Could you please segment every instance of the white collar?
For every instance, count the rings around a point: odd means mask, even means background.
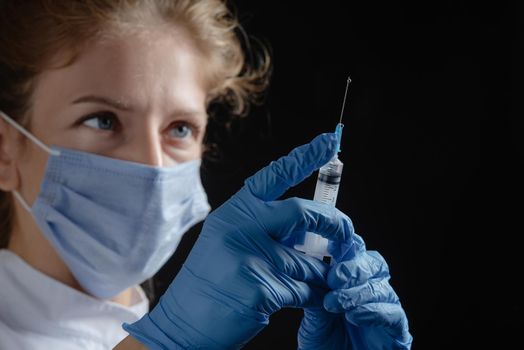
[[[148,301],[143,290],[137,285],[133,290],[135,303],[131,307],[126,307],[111,301],[97,299],[63,284],[36,270],[11,251],[4,249],[0,249],[0,321],[6,324],[10,328],[50,335],[84,337],[91,339],[98,339],[102,343],[112,344],[116,336],[124,336],[124,331],[120,328],[123,322],[132,323],[144,315],[148,310]]]

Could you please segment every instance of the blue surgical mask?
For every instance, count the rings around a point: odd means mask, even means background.
[[[57,147],[48,147],[9,117],[0,111],[0,116],[49,154],[45,175],[38,196],[31,207],[17,191],[13,195],[33,216],[38,226],[59,254],[82,287],[91,294],[100,298],[109,298],[134,285],[140,283],[154,275],[175,251],[183,234],[192,226],[206,217],[210,209],[200,178],[200,159],[182,163],[172,167],[157,167],[105,157],[89,153]]]

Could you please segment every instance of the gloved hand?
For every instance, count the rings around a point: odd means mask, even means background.
[[[388,281],[390,277],[388,265],[382,256],[377,251],[367,251],[364,242],[360,236],[353,234],[353,249],[348,250],[345,257],[336,260],[341,261],[332,267],[328,274],[328,285],[333,290],[324,297],[324,306],[319,308],[306,308],[299,331],[298,340],[300,350],[345,349],[360,350],[411,349],[412,337],[409,332],[408,321],[404,311],[395,292]]]
[[[318,232],[331,240],[351,242],[353,227],[348,217],[333,207],[309,200],[294,198],[276,201],[290,186],[294,186],[332,158],[336,151],[337,140],[335,134],[322,134],[309,143],[294,150],[287,156],[280,158],[245,181],[244,187],[220,207],[210,214],[204,223],[201,233],[181,270],[155,308],[140,320],[124,327],[130,334],[151,349],[233,349],[240,348],[266,326],[270,315],[283,307],[320,307],[327,289],[326,278],[330,266],[277,242],[286,240],[297,232],[309,231]]]

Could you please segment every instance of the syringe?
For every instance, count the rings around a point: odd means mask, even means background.
[[[320,168],[318,176],[313,200],[335,206],[341,180],[343,164],[338,158],[338,153],[341,151],[340,146],[343,126],[342,121],[343,114],[349,85],[352,79],[348,76],[342,107],[340,119],[335,131],[338,139],[338,150],[334,157],[326,164]],[[306,232],[296,238],[294,248],[297,250],[319,259],[329,264],[333,263],[333,258],[328,251],[329,240],[320,235],[310,232]]]

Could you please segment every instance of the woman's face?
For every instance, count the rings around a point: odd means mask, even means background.
[[[173,166],[179,163],[201,157],[203,137],[207,121],[206,108],[206,83],[203,71],[204,61],[194,45],[182,33],[160,27],[138,35],[124,34],[93,42],[73,64],[64,68],[46,71],[39,76],[35,87],[30,125],[31,132],[47,145],[64,147],[98,154],[109,157],[156,166]],[[21,193],[31,203],[37,196],[44,173],[48,155],[26,139],[23,155],[17,162]]]

